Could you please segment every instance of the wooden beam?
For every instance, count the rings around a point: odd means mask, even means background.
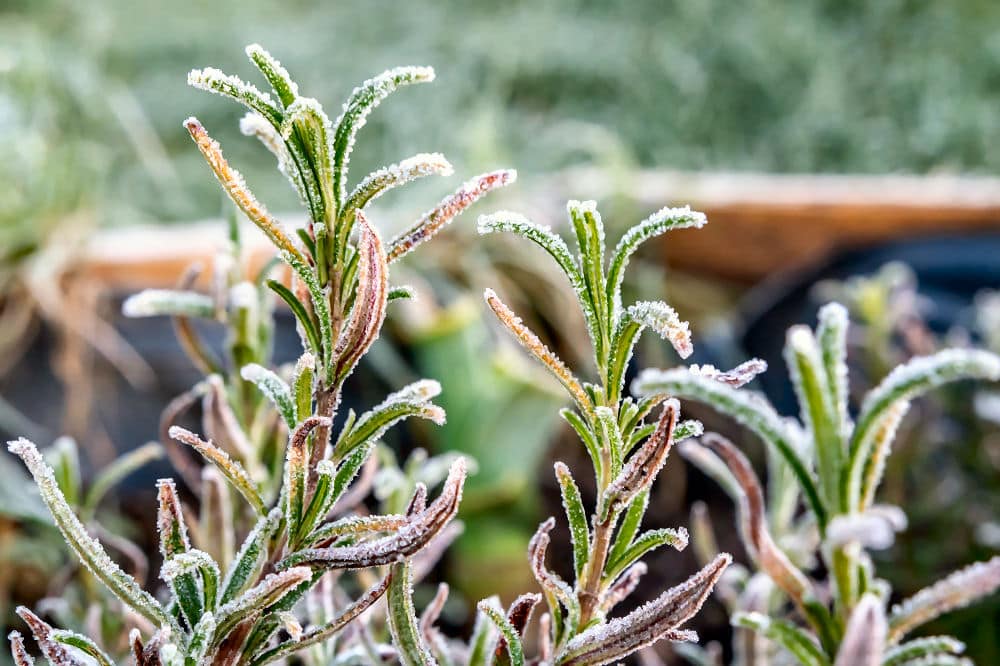
[[[539,179],[537,186],[529,188],[523,199],[528,210],[539,215],[540,223],[562,220],[565,198],[581,195],[598,200],[621,196],[645,212],[669,205],[689,205],[708,214],[709,224],[701,231],[666,235],[660,245],[668,261],[678,268],[752,283],[779,270],[807,265],[840,248],[861,247],[895,239],[933,233],[958,233],[1000,229],[1000,178],[941,175],[923,176],[784,175],[745,173],[691,173],[671,171],[643,171],[627,174],[577,168]],[[220,221],[161,227],[135,227],[98,232],[85,254],[86,272],[125,289],[170,284],[193,259],[208,264],[217,248],[225,247],[225,231]],[[258,234],[248,233],[244,235],[250,256],[260,263],[270,256],[270,248]],[[504,207],[519,209],[517,202],[508,201]]]

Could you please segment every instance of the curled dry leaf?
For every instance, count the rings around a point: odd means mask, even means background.
[[[664,465],[673,443],[673,433],[681,407],[676,400],[671,399],[664,402],[661,415],[653,432],[637,452],[626,462],[617,478],[608,486],[603,495],[604,515],[617,513],[623,509],[641,492],[649,488]]]
[[[741,524],[744,544],[763,570],[800,606],[804,604],[807,596],[813,596],[810,582],[791,562],[780,548],[775,544],[767,527],[763,491],[760,483],[749,461],[744,454],[726,439],[714,433],[707,433],[702,440],[703,444],[723,459],[742,491],[740,499],[741,509]]]
[[[357,569],[391,564],[412,556],[433,540],[453,519],[457,512],[466,475],[466,463],[463,457],[453,463],[440,496],[423,511],[408,517],[407,522],[394,534],[352,546],[305,549],[292,554],[279,563],[279,568],[304,565],[332,569]]]
[[[751,382],[758,375],[766,371],[768,366],[764,360],[757,358],[753,358],[728,371],[722,371],[711,365],[692,365],[689,370],[694,374],[712,379],[736,388],[739,388]]]
[[[694,636],[689,632],[679,631],[680,626],[698,612],[719,578],[731,562],[731,556],[723,553],[685,582],[666,591],[656,599],[642,606],[626,616],[590,628],[572,639],[559,659],[560,664],[579,666],[585,665],[594,666],[610,663],[665,637],[675,640],[688,640]]]

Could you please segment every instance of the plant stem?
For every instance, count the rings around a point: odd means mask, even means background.
[[[598,523],[594,526],[594,533],[591,545],[591,552],[580,582],[578,596],[581,608],[580,629],[587,626],[600,602],[603,571],[606,563],[615,521],[613,516],[609,515],[605,520]]]

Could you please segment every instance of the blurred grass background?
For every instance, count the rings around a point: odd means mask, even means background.
[[[742,3],[641,0],[626,3],[568,0],[545,2],[326,2],[242,0],[150,2],[115,1],[7,0],[0,9],[0,144],[4,149],[4,189],[27,177],[24,164],[56,152],[61,170],[42,197],[100,202],[99,221],[110,224],[194,219],[218,214],[218,195],[179,123],[196,114],[217,136],[263,198],[279,211],[296,203],[252,141],[234,141],[239,110],[184,85],[188,69],[211,64],[229,72],[252,76],[241,47],[256,40],[278,56],[309,93],[330,104],[345,97],[356,82],[398,63],[435,65],[439,82],[409,90],[372,117],[356,159],[358,169],[378,166],[384,156],[439,149],[455,161],[459,173],[506,164],[534,174],[588,161],[641,166],[805,172],[925,172],[937,170],[996,172],[1000,159],[1000,59],[1000,5],[992,0],[918,1],[756,0]],[[32,213],[11,206],[18,193],[6,191],[0,215],[14,221]]]

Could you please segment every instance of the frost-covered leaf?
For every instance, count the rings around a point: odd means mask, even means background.
[[[744,544],[761,569],[787,594],[803,609],[808,608],[817,596],[809,579],[790,561],[786,555],[774,542],[767,525],[763,491],[760,483],[749,461],[744,454],[726,439],[713,433],[708,433],[703,438],[703,443],[724,461],[741,489],[740,502],[740,514],[741,530]]]
[[[283,513],[279,506],[266,515],[258,519],[257,523],[245,539],[231,566],[222,584],[221,604],[226,604],[244,591],[257,577],[264,565],[265,560],[268,554],[268,544],[276,535],[280,526]]]
[[[820,489],[829,507],[837,508],[841,506],[840,492],[843,451],[841,416],[836,403],[837,397],[829,383],[822,351],[812,331],[806,326],[798,325],[790,328],[787,333],[784,355],[801,412],[801,419],[812,436],[814,456],[818,473]]]
[[[313,98],[297,97],[286,108],[280,128],[280,132],[287,145],[301,147],[306,156],[309,172],[305,179],[315,182],[318,197],[310,196],[307,201],[314,223],[332,219],[335,213],[335,202],[333,194],[333,181],[330,148],[331,123],[319,102]],[[317,264],[322,263],[323,259],[317,256]]]
[[[203,440],[192,432],[178,426],[172,426],[169,430],[169,435],[172,439],[192,447],[210,462],[215,465],[226,478],[260,515],[266,515],[266,508],[255,483],[239,462],[234,460],[226,453],[212,443]]]
[[[584,282],[577,262],[563,239],[548,227],[535,224],[520,214],[508,211],[501,211],[488,215],[479,216],[478,225],[478,233],[483,234],[506,232],[517,234],[535,243],[547,252],[557,263],[570,280],[574,288],[579,288]]]
[[[246,619],[258,616],[268,609],[277,606],[282,599],[301,585],[312,578],[312,571],[306,567],[292,567],[276,573],[267,575],[261,582],[229,602],[221,606],[215,615],[217,619],[216,636],[225,636],[238,624]]]
[[[87,666],[87,662],[77,657],[53,636],[54,629],[31,611],[22,605],[15,610],[29,627],[42,653],[49,662],[55,666]]]
[[[12,631],[7,635],[11,645],[11,653],[15,666],[34,666],[34,660],[28,652],[25,645],[22,634],[17,631]]]
[[[171,626],[171,621],[155,599],[141,588],[135,579],[122,570],[107,554],[99,542],[89,535],[64,498],[57,485],[52,470],[45,462],[34,444],[24,438],[7,443],[9,450],[21,458],[32,475],[41,492],[42,498],[66,541],[86,568],[125,604],[157,626]]]
[[[760,374],[767,370],[767,363],[761,359],[754,358],[742,363],[729,371],[723,371],[710,364],[690,366],[690,371],[694,374],[712,379],[723,383],[735,388],[739,388],[751,382]]]
[[[579,490],[568,467],[563,462],[556,462],[554,466],[556,477],[560,487],[563,506],[567,516],[573,548],[574,568],[577,578],[581,575],[587,563],[589,556],[590,537],[586,513]]]
[[[893,607],[889,615],[890,640],[895,642],[916,628],[950,611],[967,606],[977,600],[990,595],[1000,589],[1000,556],[996,556],[989,560],[976,563],[953,573]]]
[[[623,658],[642,648],[663,638],[678,639],[687,638],[687,634],[679,634],[679,628],[698,611],[711,592],[716,582],[731,562],[731,556],[721,553],[710,563],[683,583],[668,590],[655,599],[623,617],[613,619],[605,624],[598,624],[577,635],[569,641],[558,662],[565,665],[587,665],[596,666],[613,662]]]
[[[788,426],[766,399],[757,394],[738,390],[720,382],[695,374],[683,367],[670,370],[644,370],[632,385],[633,393],[644,396],[662,394],[684,399],[690,399],[710,405],[717,411],[735,420],[750,429],[778,453],[791,468],[821,528],[825,528],[827,520],[827,510],[821,498],[813,476],[797,449],[793,436],[788,430]]]
[[[445,411],[429,401],[440,393],[441,389],[439,382],[431,380],[420,380],[389,396],[381,403],[359,417],[351,429],[346,429],[334,448],[334,459],[338,459],[348,454],[362,444],[378,440],[392,426],[402,420],[412,416],[428,419],[438,425],[443,425],[445,421]]]
[[[390,574],[375,584],[363,595],[345,608],[334,618],[320,625],[314,626],[303,632],[297,637],[293,636],[291,640],[283,642],[274,647],[264,651],[250,662],[254,666],[260,666],[289,656],[310,646],[322,643],[337,635],[352,621],[377,602],[386,592],[392,580],[393,573]]]
[[[647,565],[643,562],[635,562],[624,571],[613,584],[609,586],[601,606],[602,613],[608,614],[620,603],[626,599],[635,591],[641,579],[648,571]]]
[[[1000,380],[1000,357],[989,352],[978,350],[948,349],[929,356],[915,358],[903,365],[896,367],[877,387],[867,394],[863,402],[850,443],[850,451],[847,496],[855,505],[860,499],[863,472],[869,458],[881,419],[894,404],[900,401],[910,400],[931,389],[947,383],[965,379],[976,379],[994,381]]]
[[[681,358],[687,358],[693,351],[688,323],[682,320],[673,308],[660,301],[644,301],[633,304],[626,309],[628,316],[643,326],[647,326],[672,345]]]
[[[393,641],[399,652],[399,658],[402,666],[436,666],[436,662],[425,642],[419,628],[412,599],[412,575],[409,561],[405,560],[392,566],[387,600],[388,606],[387,620]]]
[[[499,170],[480,175],[466,182],[452,194],[445,198],[436,206],[422,215],[411,227],[397,236],[390,242],[387,254],[389,263],[397,260],[411,251],[417,246],[430,239],[466,209],[492,190],[508,185],[516,180],[516,172],[512,170]]]
[[[581,612],[580,603],[572,587],[565,582],[560,576],[547,568],[545,561],[550,539],[549,534],[555,525],[555,520],[551,517],[541,523],[529,542],[528,551],[529,562],[534,576],[542,589],[552,617],[558,619],[563,617],[562,607],[565,607],[566,613],[564,631],[572,635],[578,628]]]
[[[501,633],[501,640],[494,652],[494,663],[508,663],[514,666],[524,666],[524,653],[520,632],[497,605],[488,599],[479,602],[476,609],[485,614]],[[526,618],[534,606],[540,599],[540,595],[526,595],[517,600],[514,607],[518,606],[519,602],[526,604],[527,612],[524,616]],[[500,659],[499,656],[505,652],[510,661]]]
[[[277,408],[288,428],[294,428],[298,421],[296,408],[291,389],[285,381],[272,371],[260,365],[254,363],[243,366],[240,371],[241,376],[244,380],[254,383],[258,388]]]
[[[824,545],[830,548],[837,548],[850,543],[859,543],[863,548],[878,550],[889,548],[894,542],[896,533],[905,529],[907,522],[905,514],[898,507],[882,505],[872,507],[862,513],[840,515],[833,517],[828,525]]]
[[[280,124],[281,113],[270,95],[259,90],[254,86],[243,81],[235,76],[227,75],[215,68],[210,67],[202,69],[194,69],[189,72],[187,82],[193,87],[222,95],[233,99],[266,118],[276,127]]]
[[[353,91],[348,101],[344,104],[343,111],[334,124],[333,139],[333,184],[338,210],[345,197],[348,165],[357,133],[366,123],[368,115],[390,94],[401,86],[416,83],[433,81],[435,72],[429,67],[398,67],[365,81]]]
[[[388,266],[381,238],[374,226],[370,224],[365,216],[359,211],[357,215],[359,230],[358,252],[359,256],[357,293],[348,323],[341,334],[334,352],[337,366],[336,375],[338,381],[343,381],[378,337],[385,316],[388,293]]]
[[[962,654],[965,649],[965,644],[951,636],[929,636],[915,639],[887,649],[882,662],[882,666],[904,666],[925,658],[939,658],[943,656],[956,656]],[[971,666],[971,661],[967,663]]]
[[[593,414],[593,407],[589,398],[576,378],[565,364],[524,324],[520,318],[502,302],[493,290],[487,289],[484,293],[485,300],[500,321],[517,339],[522,346],[546,367],[560,382],[577,404],[578,408],[585,414]]]
[[[289,555],[279,564],[279,568],[303,565],[333,569],[357,569],[386,565],[414,555],[434,539],[454,517],[457,512],[466,475],[466,464],[464,458],[458,458],[453,465],[439,497],[423,511],[410,517],[406,524],[392,535],[350,546],[305,549]]]
[[[600,511],[602,518],[608,515],[616,515],[629,504],[637,494],[649,488],[664,465],[673,443],[673,432],[680,410],[680,404],[671,398],[664,403],[662,413],[654,431],[648,439],[627,461],[618,475],[607,487],[602,494]]]
[[[736,612],[732,618],[733,627],[740,627],[751,630],[780,645],[798,660],[802,666],[829,666],[830,662],[828,657],[824,653],[815,638],[789,621],[773,618],[758,612]]]
[[[230,167],[223,155],[219,144],[209,136],[198,120],[192,117],[186,120],[184,124],[199,148],[213,172],[226,192],[241,211],[259,228],[278,249],[294,258],[304,266],[307,262],[303,254],[282,227],[256,199],[247,187],[241,174]]]
[[[308,467],[310,458],[309,437],[320,426],[330,427],[331,421],[328,417],[311,416],[303,421],[293,432],[286,449],[286,453],[283,488],[285,500],[285,515],[288,533],[294,536],[310,530],[313,526],[302,524],[306,508],[306,486],[309,473]],[[319,446],[319,442],[314,442],[314,446]]]
[[[215,307],[211,297],[197,292],[163,289],[147,289],[126,298],[122,305],[122,314],[127,317],[134,318],[161,316],[176,316],[205,318],[212,319],[215,315]]]
[[[647,531],[633,541],[618,555],[609,560],[605,568],[605,580],[609,582],[615,581],[625,570],[647,553],[664,545],[669,545],[679,551],[684,550],[688,544],[688,531],[683,528],[674,529],[666,528]]]
[[[701,228],[707,221],[703,213],[691,211],[689,207],[681,208],[662,208],[629,230],[620,240],[612,254],[608,270],[607,293],[609,300],[615,309],[620,304],[616,298],[620,291],[625,269],[631,256],[641,243],[648,239],[674,229]]]
[[[888,629],[884,608],[879,600],[873,595],[867,594],[862,596],[852,612],[845,629],[843,638],[833,666],[881,666]]]
[[[369,174],[351,193],[345,202],[341,216],[346,225],[352,222],[354,211],[363,209],[372,201],[394,188],[416,179],[432,175],[449,176],[453,173],[453,166],[440,153],[420,153],[395,164],[381,168]]]

